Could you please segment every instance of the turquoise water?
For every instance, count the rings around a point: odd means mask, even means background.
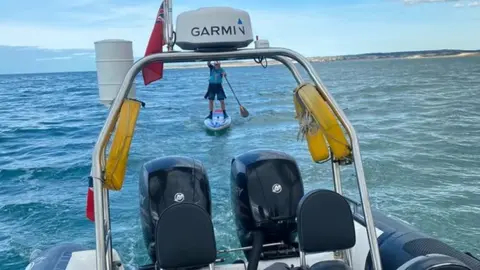
[[[374,206],[393,216],[398,217],[462,250],[480,255],[480,180],[480,58],[436,59],[342,62],[315,64],[316,69],[358,132],[371,199]],[[95,72],[0,76],[0,181],[0,270],[23,269],[31,255],[51,245],[65,241],[85,244],[94,249],[94,225],[85,218],[85,200],[87,185],[85,178],[89,173],[91,152],[108,110],[98,102]],[[139,219],[138,172],[143,163],[153,158],[170,154],[188,155],[201,160],[206,167],[211,180],[214,221],[219,248],[237,246],[229,200],[229,162],[233,156],[253,148],[272,148],[286,151],[298,160],[307,187],[331,187],[329,163],[317,165],[310,162],[305,142],[296,141],[298,125],[294,119],[291,92],[296,84],[286,69],[280,66],[269,66],[266,70],[261,67],[226,68],[231,82],[244,106],[250,111],[251,118],[242,119],[232,94],[226,88],[228,113],[233,117],[232,130],[221,136],[212,136],[203,130],[203,119],[207,112],[207,102],[203,98],[208,78],[208,69],[167,70],[163,81],[144,87],[139,76],[137,80],[137,97],[147,104],[140,114],[130,156],[126,181],[123,190],[111,194],[112,227],[114,234],[114,245],[128,265],[133,267],[147,262]],[[345,168],[342,172],[345,187],[351,196],[356,197],[353,170]]]

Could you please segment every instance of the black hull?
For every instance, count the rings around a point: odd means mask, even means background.
[[[375,227],[384,232],[378,238],[378,242],[383,270],[396,270],[402,265],[408,261],[418,256],[422,256],[430,254],[439,254],[446,255],[459,260],[474,270],[480,269],[480,260],[469,254],[460,251],[439,240],[419,231],[415,228],[399,220],[387,216],[376,209],[372,209],[372,213],[375,221]],[[354,207],[354,219],[359,223],[365,226],[363,213],[361,205],[356,204]],[[372,270],[371,259],[369,254],[366,259],[365,270]]]

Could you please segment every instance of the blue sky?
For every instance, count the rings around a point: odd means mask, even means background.
[[[480,0],[331,0],[300,0],[294,1],[276,0],[174,0],[174,17],[180,12],[205,6],[230,6],[248,11],[252,19],[254,34],[269,39],[271,46],[289,47],[308,56],[317,56],[351,54],[359,53],[451,48],[458,49],[480,49]],[[162,0],[0,0],[0,73],[39,72],[85,70],[94,70],[93,42],[101,39],[116,38],[132,40],[135,57],[143,55],[158,8]]]

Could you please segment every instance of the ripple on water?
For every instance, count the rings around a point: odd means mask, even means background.
[[[480,210],[479,166],[480,112],[480,58],[440,59],[338,62],[315,64],[325,83],[347,115],[359,134],[366,177],[373,205],[388,214],[412,224],[428,234],[438,237],[458,248],[479,254]],[[0,177],[2,184],[0,197],[0,270],[24,269],[31,254],[57,242],[72,241],[94,247],[94,226],[84,216],[85,198],[92,148],[108,112],[105,107],[97,102],[96,76],[93,72],[75,73],[0,76],[0,97],[3,101],[0,107]],[[153,158],[174,154],[191,156],[202,161],[206,168],[211,182],[215,231],[219,248],[238,247],[229,196],[229,165],[232,157],[253,148],[270,148],[284,150],[297,158],[307,190],[314,188],[332,188],[330,163],[312,164],[305,142],[296,140],[298,125],[295,120],[291,92],[296,85],[286,68],[271,65],[267,70],[260,67],[229,68],[229,80],[243,104],[250,112],[251,118],[241,119],[235,100],[227,87],[227,109],[233,118],[233,128],[220,137],[205,133],[202,121],[208,110],[207,101],[203,99],[207,84],[205,69],[166,70],[163,81],[144,88],[140,75],[137,79],[137,98],[146,102],[146,108],[142,108],[132,145],[125,184],[122,192],[111,192],[111,208],[114,245],[130,268],[148,262],[139,219],[138,183],[139,171],[143,163]],[[347,195],[358,198],[353,168],[342,168]]]

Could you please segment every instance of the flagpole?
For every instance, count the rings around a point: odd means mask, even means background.
[[[166,19],[166,33],[167,47],[168,51],[173,51],[174,42],[173,35],[173,23],[172,4],[173,0],[165,0],[165,7],[166,13],[165,11]]]
[[[169,0],[163,0],[162,4],[163,6],[163,15],[164,19],[163,32],[163,42],[168,48],[169,36],[169,15],[168,11],[169,5]]]

